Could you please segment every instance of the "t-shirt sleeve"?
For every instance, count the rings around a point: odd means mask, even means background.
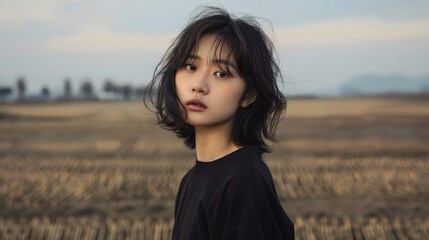
[[[189,174],[189,172],[182,177],[182,178],[180,182],[176,196],[175,205],[174,214],[174,218],[178,217],[177,216],[178,206],[180,199],[182,195],[183,187],[186,181]]]
[[[249,163],[248,168],[242,168],[236,176],[230,180],[226,188],[225,195],[225,202],[226,215],[225,226],[222,240],[266,240],[270,239],[275,240],[279,240],[294,239],[283,236],[284,228],[289,228],[288,219],[280,205],[276,192],[269,180],[265,179],[262,175],[257,173]],[[292,236],[293,234],[293,226],[292,228]]]

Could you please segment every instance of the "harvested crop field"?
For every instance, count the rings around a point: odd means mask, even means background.
[[[141,102],[82,102],[76,103],[28,104],[0,104],[0,239],[146,239],[150,240],[171,239],[175,196],[181,178],[195,162],[195,156],[174,135],[156,126],[154,116],[146,110]],[[282,205],[294,222],[297,239],[429,239],[429,227],[429,99],[391,98],[299,99],[289,99],[287,113],[278,128],[279,143],[273,145],[273,153],[263,156],[273,175]]]

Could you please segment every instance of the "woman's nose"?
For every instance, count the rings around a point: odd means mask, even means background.
[[[202,72],[196,76],[196,78],[193,83],[192,88],[192,92],[195,93],[207,94],[209,90],[208,85],[208,77],[209,77],[207,73]]]
[[[207,88],[200,86],[195,86],[192,88],[192,92],[198,93],[207,94]]]

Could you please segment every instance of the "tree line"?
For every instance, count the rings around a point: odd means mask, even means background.
[[[102,90],[106,93],[109,98],[114,99],[121,99],[126,100],[133,99],[142,98],[145,87],[135,87],[128,84],[122,85],[116,83],[111,79],[107,78],[104,82]],[[57,97],[57,100],[62,100],[69,101],[81,99],[92,100],[98,100],[99,98],[96,94],[92,83],[90,79],[86,79],[80,84],[78,93],[74,95],[72,88],[72,83],[70,78],[65,78],[63,82],[63,94]],[[17,93],[16,98],[17,101],[29,100],[29,96],[27,94],[27,83],[24,77],[18,77],[16,81],[15,88],[10,86],[0,86],[0,99],[6,99],[14,95],[14,89]],[[50,99],[52,94],[47,85],[42,85],[40,90],[40,94],[38,95],[40,99]]]

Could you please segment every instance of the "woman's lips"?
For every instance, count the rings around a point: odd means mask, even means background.
[[[202,111],[206,109],[207,107],[203,102],[197,99],[192,99],[186,102],[186,104],[187,108],[194,111]]]

